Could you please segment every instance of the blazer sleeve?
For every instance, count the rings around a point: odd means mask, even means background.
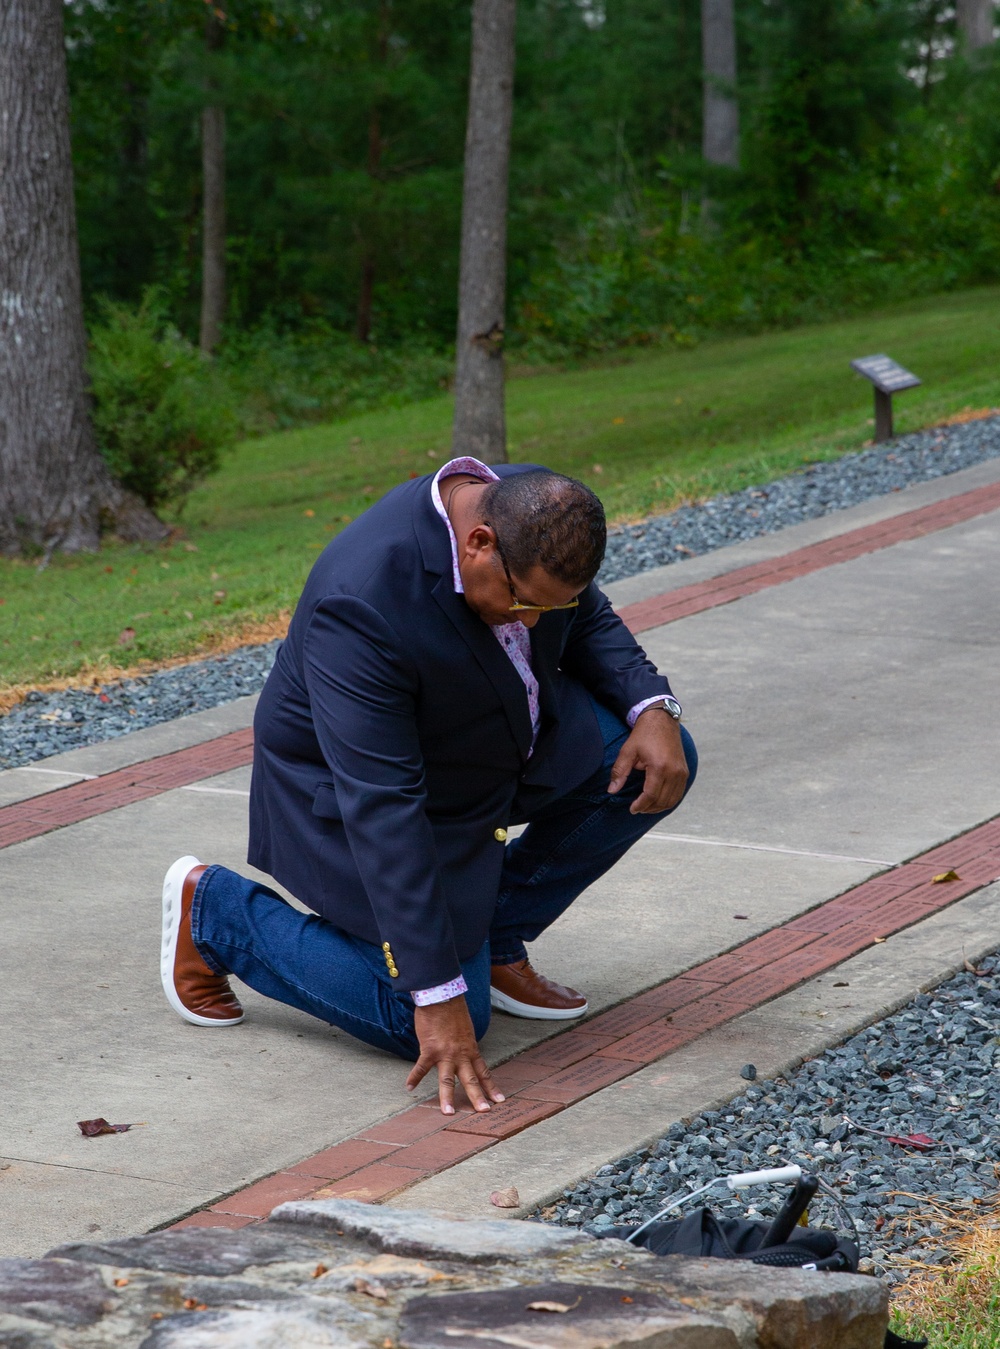
[[[449,911],[443,892],[434,837],[427,817],[425,772],[414,713],[419,678],[391,627],[377,611],[356,596],[337,595],[324,599],[313,612],[304,641],[304,668],[317,736],[334,781],[337,801],[350,849],[384,941],[389,942],[399,973],[401,990],[420,989],[448,982],[461,974]]]
[[[580,596],[580,605],[574,612],[560,664],[562,671],[580,682],[596,699],[612,709],[624,722],[629,711],[643,700],[672,692],[668,679],[659,672],[613,609],[609,600],[592,582]]]

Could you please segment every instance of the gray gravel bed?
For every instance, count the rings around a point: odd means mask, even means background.
[[[598,580],[605,584],[837,511],[916,483],[938,478],[1000,455],[1000,416],[919,432],[832,461],[818,463],[769,484],[681,508],[611,532],[606,555]]]
[[[91,689],[73,688],[55,693],[28,692],[26,699],[0,720],[0,769],[17,767],[73,749],[119,737],[133,731],[220,705],[260,690],[275,658],[279,642],[246,647],[226,655]]]
[[[868,1268],[895,1283],[904,1279],[907,1263],[949,1264],[947,1215],[967,1220],[996,1203],[1000,1133],[994,1083],[1000,1055],[1000,957],[984,959],[975,974],[963,972],[893,1015],[806,1063],[787,1078],[755,1082],[723,1108],[671,1126],[657,1145],[604,1166],[540,1215],[547,1220],[598,1232],[618,1224],[637,1225],[674,1200],[717,1176],[796,1163],[822,1178],[837,1198],[822,1189],[810,1209],[810,1222],[851,1234],[852,1221]],[[724,1188],[691,1202],[729,1216],[774,1217],[790,1186],[749,1188],[733,1195]],[[927,1134],[938,1145],[923,1153],[845,1123],[845,1115],[856,1125],[895,1135]]]
[[[911,484],[954,472],[1000,455],[1000,416],[956,426],[922,432],[827,463],[816,464],[776,482],[673,511],[610,533],[606,560],[598,579],[605,583],[748,539],[844,508]],[[33,692],[5,717],[0,717],[0,769],[19,766],[221,704],[259,690],[274,659],[277,642],[95,689],[73,689],[56,693]]]

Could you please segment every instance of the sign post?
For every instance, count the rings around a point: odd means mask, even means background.
[[[884,354],[876,354],[851,361],[851,368],[870,380],[874,387],[875,419],[875,442],[880,443],[893,437],[893,426],[892,395],[897,392],[921,385],[921,380]]]

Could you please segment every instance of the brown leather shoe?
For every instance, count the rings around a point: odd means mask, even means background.
[[[549,980],[535,971],[527,958],[515,963],[491,966],[491,1005],[519,1017],[548,1020],[573,1019],[586,1013],[589,1005],[587,999],[576,991]]]
[[[161,980],[168,1002],[180,1016],[192,1024],[215,1027],[232,1026],[242,1021],[244,1013],[225,976],[217,974],[208,967],[195,946],[191,929],[190,913],[198,881],[206,868],[195,856],[184,856],[174,863],[166,874],[163,887],[163,916],[161,958]]]

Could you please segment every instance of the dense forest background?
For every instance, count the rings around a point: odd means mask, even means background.
[[[963,56],[952,5],[940,0],[737,0],[740,168],[707,167],[701,156],[701,49],[699,0],[520,0],[509,241],[509,319],[514,359],[559,359],[629,343],[694,340],[708,331],[759,329],[1000,276],[1000,69],[994,46]],[[234,0],[213,11],[225,41],[207,45],[205,0],[71,0],[66,10],[79,228],[85,296],[96,322],[110,301],[136,308],[146,295],[146,318],[197,339],[201,257],[200,113],[209,90],[227,112],[227,308],[221,359],[272,390],[262,416],[273,424],[328,414],[345,395],[319,386],[335,350],[340,374],[371,379],[377,350],[384,384],[398,391],[446,378],[455,327],[462,156],[468,81],[469,10],[457,0]]]

